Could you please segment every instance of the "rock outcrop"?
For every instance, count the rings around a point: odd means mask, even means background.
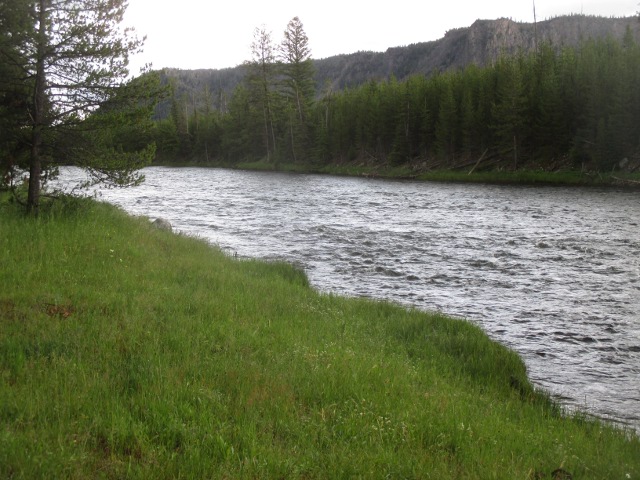
[[[173,229],[171,223],[167,220],[163,218],[156,218],[152,223],[155,227],[161,230],[163,230],[171,232]]]

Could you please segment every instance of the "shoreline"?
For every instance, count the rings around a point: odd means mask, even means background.
[[[282,164],[276,165],[262,161],[242,163],[232,165],[218,162],[200,162],[196,161],[180,162],[160,162],[153,162],[150,166],[162,166],[176,168],[184,167],[223,168],[241,170],[286,173],[315,174],[370,178],[388,180],[406,180],[428,182],[459,183],[502,185],[582,187],[607,187],[640,190],[640,172],[583,172],[576,170],[566,170],[550,172],[542,170],[490,171],[481,171],[466,172],[458,170],[435,170],[427,171],[402,167],[372,167],[360,164],[334,165],[319,167],[303,164]]]
[[[33,478],[92,477],[99,473],[108,477],[201,478],[215,474],[235,478],[415,477],[428,473],[443,478],[546,478],[559,468],[578,478],[636,478],[640,473],[640,438],[624,429],[579,413],[565,412],[547,395],[531,386],[522,358],[467,321],[414,310],[386,302],[323,294],[310,287],[304,274],[287,263],[232,258],[202,240],[157,229],[148,219],[133,217],[113,206],[85,199],[70,199],[45,209],[39,219],[23,217],[16,206],[0,200],[0,258],[6,274],[0,280],[0,360],[2,379],[0,410],[6,434],[0,436],[0,476]]]

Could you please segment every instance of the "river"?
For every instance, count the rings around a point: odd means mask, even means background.
[[[315,175],[249,172],[219,169],[146,167],[146,183],[131,189],[100,190],[101,197],[133,214],[168,219],[176,230],[208,240],[234,255],[286,260],[303,267],[315,288],[340,294],[380,298],[469,319],[480,326],[494,339],[517,351],[525,361],[531,380],[571,409],[576,408],[640,431],[640,195],[636,192],[607,188],[501,186],[397,181]],[[79,170],[66,169],[61,176],[67,187],[83,177]]]

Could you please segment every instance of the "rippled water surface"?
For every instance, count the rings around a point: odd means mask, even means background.
[[[155,167],[145,169],[146,183],[133,189],[102,191],[102,197],[132,213],[168,219],[177,230],[204,238],[237,255],[284,259],[303,266],[316,289],[350,295],[383,298],[470,319],[483,327],[489,335],[519,352],[527,364],[531,380],[571,405],[640,429],[640,193],[620,190],[546,187],[514,187],[387,181],[312,175],[295,175],[192,168],[175,169]],[[79,178],[79,171],[67,170],[63,177],[68,183]]]

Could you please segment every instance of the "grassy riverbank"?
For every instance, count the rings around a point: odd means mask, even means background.
[[[309,288],[304,274],[285,264],[232,259],[202,241],[154,229],[147,220],[132,218],[112,207],[88,201],[72,200],[46,211],[39,219],[24,218],[14,206],[0,200],[0,478],[375,478],[544,479],[561,468],[577,479],[640,479],[640,439],[582,417],[564,417],[552,403],[531,388],[519,356],[492,341],[468,322],[412,311],[385,303],[320,294]]]
[[[478,171],[464,170],[418,170],[405,166],[369,166],[357,163],[333,164],[318,166],[302,163],[281,163],[277,165],[265,161],[243,162],[230,166],[218,163],[192,161],[188,162],[161,162],[154,163],[154,165],[202,167],[224,167],[255,171],[273,171],[295,173],[309,173],[391,179],[410,179],[424,181],[444,182],[525,185],[591,186],[621,186],[629,188],[640,189],[640,172],[585,172],[578,170],[563,170],[553,171],[524,169],[520,170],[482,170]]]

